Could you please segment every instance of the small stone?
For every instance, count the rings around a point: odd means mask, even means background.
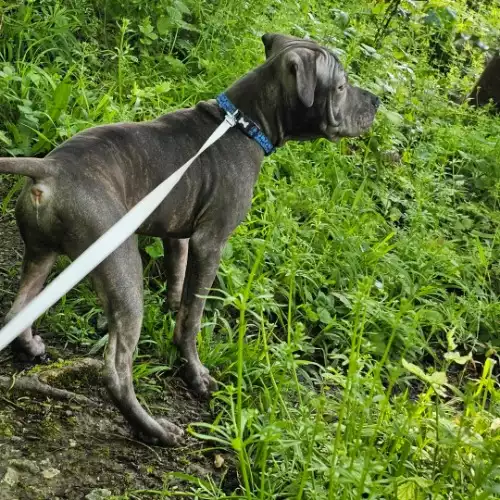
[[[112,496],[112,492],[110,490],[104,489],[95,489],[85,496],[85,500],[101,500],[105,498],[108,498]]]
[[[219,469],[220,468],[224,465],[224,458],[219,454],[215,454],[214,460],[214,464],[215,468]]]
[[[61,472],[57,469],[53,468],[49,468],[42,471],[42,476],[46,479],[51,479],[57,476]]]
[[[69,441],[69,445],[71,448],[75,448],[77,446],[77,442],[73,439],[70,439]]]
[[[13,459],[9,460],[9,464],[13,467],[20,471],[24,471],[28,472],[32,474],[37,474],[40,472],[40,468],[36,462],[26,459],[19,458],[21,459]]]
[[[16,485],[19,480],[19,476],[18,472],[14,469],[10,467],[8,467],[4,476],[0,483],[2,483],[12,487]]]

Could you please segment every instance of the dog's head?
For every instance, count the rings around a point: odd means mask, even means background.
[[[374,119],[379,103],[378,97],[368,91],[351,85],[341,64],[334,53],[313,41],[277,34],[265,34],[262,38],[265,48],[267,63],[276,68],[276,76],[280,81],[286,101],[287,108],[291,113],[287,122],[288,133],[292,139],[301,140],[316,137],[325,137],[332,141],[345,136],[358,136],[369,129]]]

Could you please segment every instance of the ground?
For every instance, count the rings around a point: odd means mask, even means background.
[[[167,475],[172,471],[185,473],[201,478],[211,477],[217,482],[225,482],[230,490],[234,479],[234,469],[229,466],[232,457],[222,456],[213,451],[204,451],[207,445],[189,436],[181,449],[167,449],[145,445],[135,439],[124,419],[108,400],[97,377],[87,376],[75,383],[64,381],[64,388],[88,396],[94,404],[82,404],[11,392],[0,388],[0,500],[25,499],[63,499],[100,498],[110,493],[128,498],[160,498],[160,493],[153,493],[163,487],[189,492],[189,485]],[[145,402],[154,415],[163,415],[184,428],[191,422],[214,419],[208,404],[196,401],[177,379],[165,378],[165,392]],[[0,250],[0,318],[4,317],[17,286],[22,246],[12,212],[0,216],[0,232],[2,239]],[[62,359],[71,362],[81,358],[83,354],[49,340],[52,361],[60,365]],[[20,370],[26,368],[15,361],[7,348],[0,356],[0,377],[20,376]],[[0,203],[11,183],[4,180],[0,187]]]

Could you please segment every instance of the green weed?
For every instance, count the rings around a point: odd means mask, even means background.
[[[500,7],[486,1],[477,13],[466,8],[464,1],[303,1],[163,0],[155,2],[31,0],[5,6],[1,13],[0,66],[0,146],[3,154],[41,154],[88,126],[119,120],[142,120],[210,98],[264,59],[259,36],[268,30],[310,36],[335,49],[350,70],[352,80],[380,95],[384,101],[373,129],[365,139],[287,145],[265,161],[255,192],[252,209],[228,243],[199,338],[200,357],[222,383],[212,402],[216,416],[212,424],[193,422],[189,430],[212,446],[232,451],[238,459],[239,487],[233,488],[181,474],[193,491],[140,492],[144,496],[269,499],[281,498],[348,499],[374,498],[421,499],[487,499],[500,497],[500,392],[498,387],[500,292],[500,122],[486,110],[474,110],[450,100],[450,93],[467,95],[482,67],[483,53],[470,39],[461,48],[452,44],[459,33],[477,35],[485,44],[494,45],[500,28]],[[161,256],[160,243],[148,241],[150,261],[146,266],[145,322],[133,373],[140,392],[162,390],[157,376],[168,371],[176,360],[171,344],[174,318],[161,312],[165,291],[155,260]],[[86,281],[73,290],[42,319],[39,328],[50,328],[66,340],[100,353],[106,341],[98,321],[103,313]],[[19,183],[2,199],[2,212],[11,212]]]

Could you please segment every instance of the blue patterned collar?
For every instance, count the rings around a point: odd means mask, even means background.
[[[222,93],[217,96],[216,100],[220,108],[225,112],[231,115],[235,120],[238,127],[243,133],[257,142],[263,149],[266,155],[270,155],[275,149],[272,143],[269,139],[252,120],[247,117],[239,110],[233,104],[226,95],[225,93]]]

